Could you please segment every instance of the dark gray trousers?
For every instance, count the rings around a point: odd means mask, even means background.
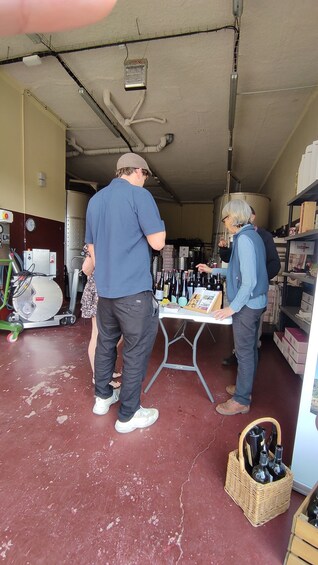
[[[120,396],[120,406],[118,414],[118,419],[123,422],[131,419],[140,406],[140,399],[142,383],[145,378],[149,359],[158,330],[159,310],[158,305],[151,291],[145,291],[134,295],[113,299],[99,298],[97,310],[97,316],[98,336],[95,357],[95,395],[101,398],[108,398],[112,395],[113,389],[109,384],[112,379],[117,356],[117,343],[123,334],[123,363],[122,382]]]
[[[250,395],[252,394],[253,384],[256,372],[258,361],[258,351],[257,347],[258,341],[258,332],[260,321],[264,308],[260,309],[252,309],[244,306],[241,310],[233,315],[233,330],[235,353],[238,361],[236,385],[236,390],[233,398],[242,405],[250,405]]]

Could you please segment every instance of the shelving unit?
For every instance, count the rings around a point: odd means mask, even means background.
[[[280,328],[282,331],[289,321],[301,328],[304,332],[309,333],[311,324],[299,318],[296,314],[300,311],[301,294],[303,290],[313,295],[314,286],[316,283],[316,278],[304,273],[291,273],[286,271],[282,273],[284,279],[282,297],[280,324]],[[288,229],[292,224],[294,207],[299,206],[304,202],[318,202],[318,180],[317,180],[288,202],[289,212]],[[286,237],[287,246],[286,247],[286,257],[285,268],[288,269],[291,243],[293,241],[315,241],[315,252],[317,255],[318,228],[309,231]],[[293,286],[288,283],[288,279],[298,280],[302,286]]]

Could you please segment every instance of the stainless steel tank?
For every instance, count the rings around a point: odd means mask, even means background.
[[[91,195],[77,190],[66,190],[67,200],[66,212],[65,235],[65,247],[64,251],[65,255],[65,263],[68,275],[69,289],[72,289],[72,281],[74,269],[81,269],[82,263],[81,253],[83,249],[85,234],[86,210]],[[80,278],[79,283],[79,290],[82,291],[82,281]]]

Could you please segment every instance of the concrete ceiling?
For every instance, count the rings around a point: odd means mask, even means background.
[[[67,172],[74,177],[104,185],[113,178],[117,160],[121,153],[132,149],[145,157],[157,178],[149,181],[147,186],[156,198],[186,202],[209,202],[226,190],[230,137],[228,127],[230,79],[235,61],[234,52],[235,27],[240,30],[237,64],[238,86],[233,142],[232,176],[240,181],[240,189],[245,192],[261,192],[264,182],[302,115],[318,84],[318,47],[317,38],[318,0],[244,0],[242,17],[238,20],[233,16],[233,0],[135,0],[131,2],[119,0],[112,13],[98,24],[67,32],[39,35],[40,43],[34,43],[28,35],[0,38],[0,62],[3,70],[66,123],[67,133]],[[148,59],[147,91],[126,91],[124,87],[124,62],[128,59]],[[117,137],[105,126],[79,94],[80,86],[87,91],[116,126],[122,137]],[[21,58],[34,54],[40,55],[40,65],[27,67]],[[109,95],[118,112],[117,119],[105,104]],[[173,134],[173,141],[160,150],[166,142],[166,134]],[[127,127],[127,120],[133,117],[136,122]]]

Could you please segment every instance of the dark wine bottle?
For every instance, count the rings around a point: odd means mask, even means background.
[[[194,291],[195,293],[198,289],[199,290],[199,292],[202,287],[202,283],[201,274],[198,270],[195,281]]]
[[[274,455],[275,454],[275,450],[277,443],[277,430],[275,424],[272,424],[272,429],[267,443],[267,447],[268,451]]]
[[[257,465],[259,461],[261,451],[264,451],[265,445],[265,429],[259,426],[254,426],[247,435],[245,439],[244,445],[244,449],[246,465],[246,471],[251,475],[253,467]]]
[[[310,501],[308,505],[307,513],[309,520],[318,520],[318,489],[316,489],[311,497]]]
[[[163,297],[164,299],[168,299],[169,295],[169,285],[170,287],[169,278],[169,273],[167,273],[165,278],[164,283]]]
[[[160,302],[163,300],[164,292],[164,271],[162,271],[161,274],[160,278],[156,286],[155,298]]]
[[[267,467],[268,461],[267,451],[262,451],[261,450],[259,463],[255,466],[253,467],[252,472],[252,477],[255,481],[260,483],[265,484],[272,482],[272,478]]]
[[[181,292],[180,274],[178,271],[176,274],[175,297],[175,302],[179,303],[178,302]]]
[[[282,459],[283,447],[280,445],[276,445],[274,459],[270,459],[268,463],[268,469],[270,473],[273,478],[273,481],[276,481],[285,477],[286,473],[285,465],[282,463]]]
[[[194,281],[194,275],[193,271],[189,271],[188,289],[188,299],[190,300],[191,297],[193,293],[195,284]]]
[[[222,282],[220,273],[218,273],[216,278],[215,289],[217,291],[221,291],[222,293],[222,299],[221,308],[223,308],[223,299],[224,289],[223,284]]]
[[[207,278],[206,289],[209,290],[213,290],[213,277],[211,273],[208,273]]]
[[[311,521],[310,519],[308,523],[317,528],[318,528],[318,519],[312,519]]]

